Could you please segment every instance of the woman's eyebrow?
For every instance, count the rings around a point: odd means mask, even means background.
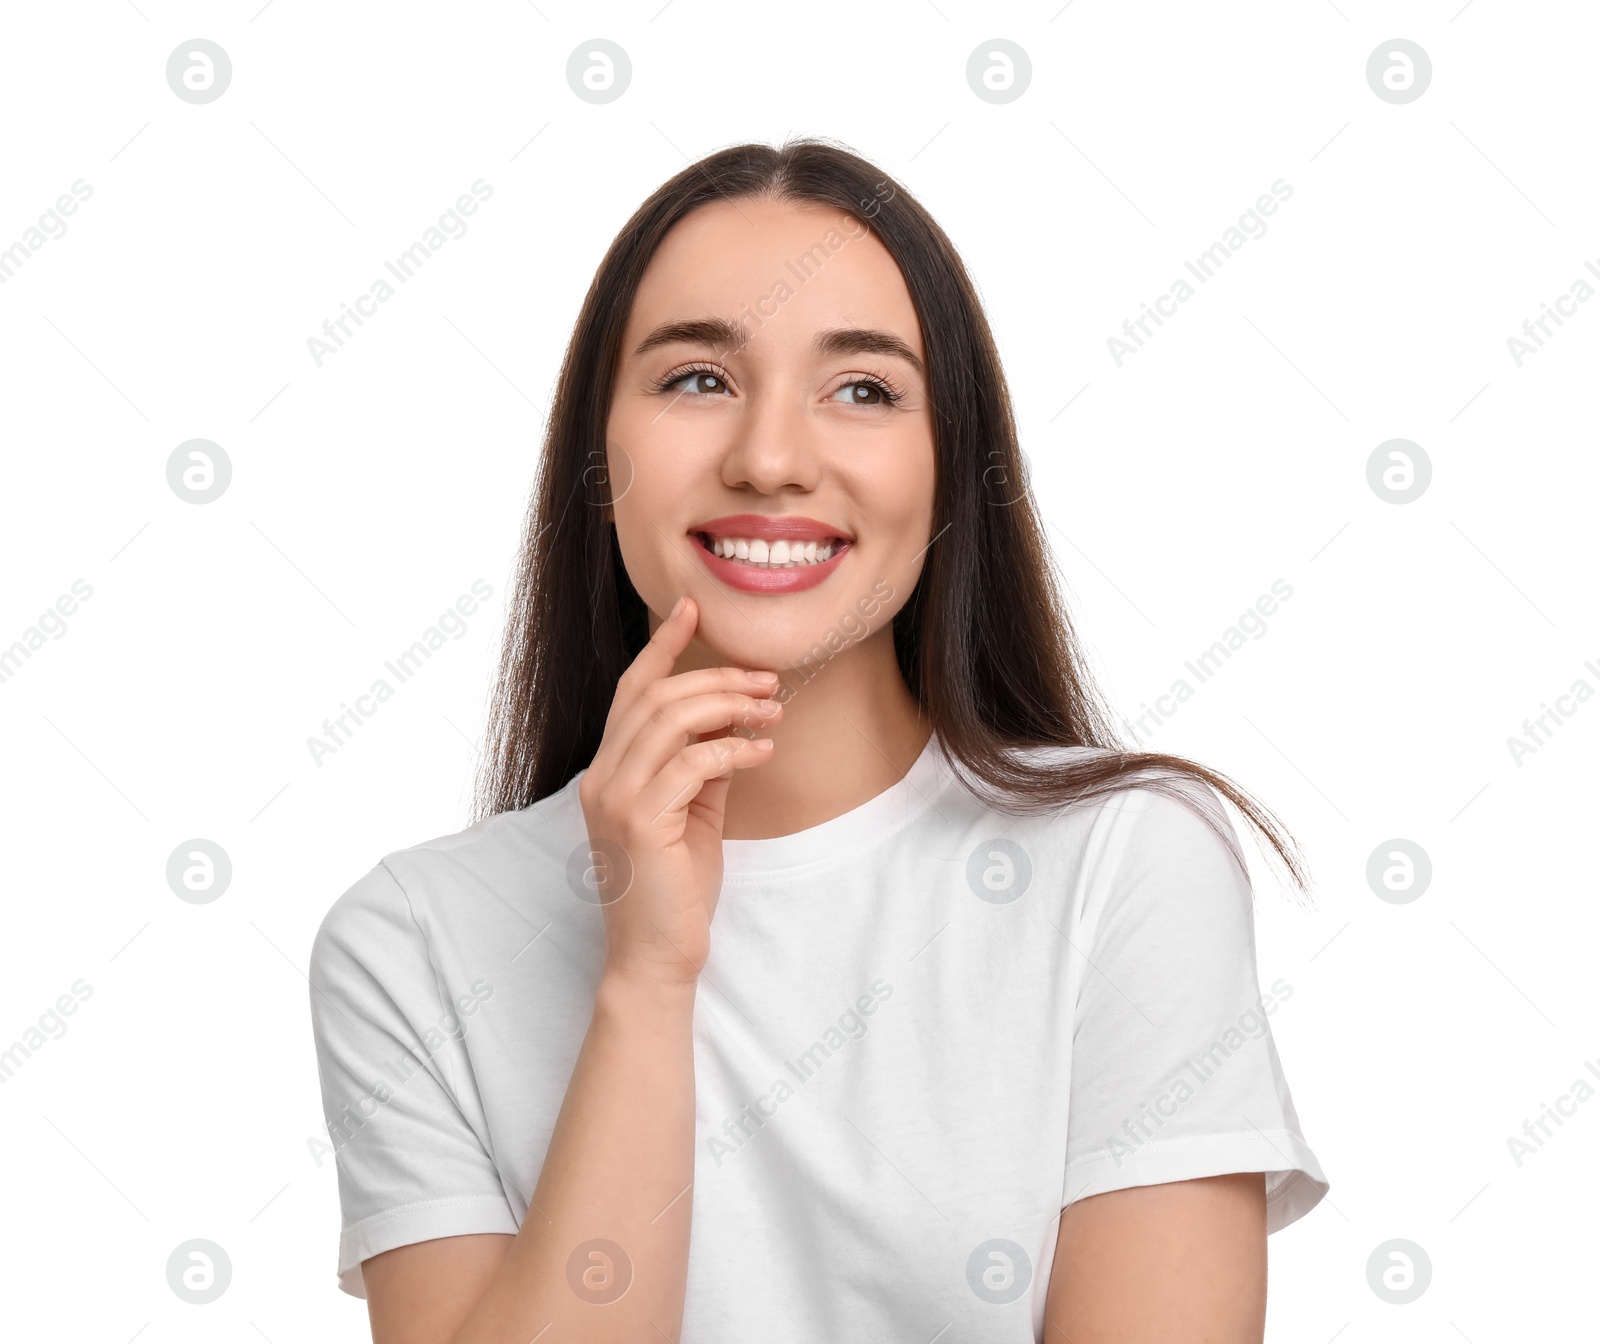
[[[653,330],[634,350],[635,357],[659,346],[678,343],[711,346],[724,352],[739,349],[744,343],[743,334],[735,324],[719,317],[664,322]]]
[[[837,354],[874,353],[901,359],[915,369],[919,376],[926,376],[922,362],[902,339],[890,332],[860,328],[842,328],[820,332],[814,342],[814,350],[818,355]]]
[[[714,317],[671,321],[659,325],[634,350],[636,357],[660,346],[677,343],[711,346],[722,353],[737,351],[745,344],[746,334],[738,325],[724,319]],[[821,355],[873,353],[902,359],[924,377],[925,371],[922,361],[900,337],[886,331],[862,328],[840,328],[819,332],[813,343],[814,352]]]

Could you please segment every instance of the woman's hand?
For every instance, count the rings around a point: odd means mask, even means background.
[[[709,931],[723,879],[722,836],[726,795],[734,770],[762,765],[773,756],[771,739],[749,739],[729,732],[732,726],[765,727],[781,717],[782,705],[762,698],[777,687],[777,674],[726,667],[671,673],[698,624],[697,604],[685,597],[658,628],[618,683],[599,748],[579,787],[607,937],[605,974],[693,985],[709,954]]]

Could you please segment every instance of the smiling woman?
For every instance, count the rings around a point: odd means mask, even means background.
[[[336,1115],[401,1051],[419,1059],[418,1075],[340,1149],[340,1285],[368,1299],[376,1344],[515,1344],[667,1338],[701,1344],[883,1338],[1261,1341],[1268,1235],[1307,1213],[1329,1188],[1301,1128],[1260,1002],[1248,874],[1226,800],[1303,884],[1295,847],[1269,813],[1227,778],[1182,758],[1126,750],[1084,666],[1025,479],[1004,375],[977,295],[947,237],[904,187],[842,147],[805,140],[724,150],[686,168],[640,206],[600,262],[563,363],[509,613],[474,825],[388,855],[335,902],[312,949],[312,1003],[326,1111]],[[428,1052],[420,1033],[483,979],[496,986],[472,1033]],[[873,1021],[859,1036],[816,1030],[852,1002]]]

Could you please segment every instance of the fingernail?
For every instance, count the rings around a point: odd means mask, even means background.
[[[757,707],[765,713],[771,713],[779,707],[779,701],[772,699],[762,699],[757,701]]]
[[[668,620],[674,619],[684,607],[685,600],[685,596],[680,596],[669,613]]]
[[[760,683],[768,685],[776,685],[779,679],[777,673],[770,671],[752,671],[748,673],[752,679]]]

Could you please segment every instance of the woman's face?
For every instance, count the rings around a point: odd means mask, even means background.
[[[823,660],[885,628],[916,585],[931,534],[935,464],[921,331],[908,290],[892,257],[860,220],[833,208],[749,199],[709,203],[688,214],[663,240],[642,279],[626,330],[607,428],[607,462],[621,554],[634,587],[659,619],[686,593],[701,609],[696,638],[720,662],[771,669]]]

